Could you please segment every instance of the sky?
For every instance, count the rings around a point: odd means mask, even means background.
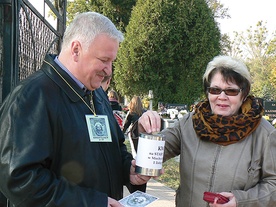
[[[240,32],[245,31],[251,26],[255,28],[258,21],[266,22],[266,26],[270,34],[274,31],[276,31],[276,0],[220,0],[221,4],[223,4],[227,8],[228,6],[231,18],[227,19],[219,20],[221,32],[227,34],[231,37],[234,31]]]
[[[57,20],[54,20],[54,18],[50,16],[48,16],[48,13],[50,9],[49,8],[47,5],[48,4],[44,4],[44,0],[29,0],[29,1],[36,9],[37,10],[41,13],[41,15],[45,17],[45,19],[49,21],[52,26],[56,29]],[[44,7],[45,9],[45,15],[44,12]]]

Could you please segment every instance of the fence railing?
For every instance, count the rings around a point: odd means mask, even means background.
[[[35,0],[0,0],[0,70],[0,105],[11,90],[21,81],[40,68],[46,53],[59,53],[61,41],[66,25],[66,10],[67,0],[55,0],[55,5],[49,0],[44,0],[43,2]],[[38,2],[38,7],[33,4]]]

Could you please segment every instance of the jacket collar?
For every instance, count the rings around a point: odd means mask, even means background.
[[[45,74],[57,84],[67,95],[71,100],[73,102],[77,102],[86,95],[87,95],[85,91],[79,87],[77,83],[54,61],[56,55],[46,55],[45,59],[41,68]],[[103,87],[99,87],[99,88],[93,91],[93,100],[95,109],[97,114],[106,114],[108,109],[107,109],[103,106],[110,105],[109,102],[106,92],[101,88]],[[65,81],[57,74],[59,73],[65,80]]]
[[[51,55],[47,54],[41,68],[45,74],[57,84],[67,95],[73,102],[76,102],[80,100],[80,97],[84,97],[86,94],[77,84],[59,65],[55,63],[54,58],[55,60],[56,55]],[[61,75],[62,77],[59,76]]]

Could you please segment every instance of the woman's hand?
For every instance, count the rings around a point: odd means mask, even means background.
[[[224,204],[218,204],[216,203],[217,199],[218,198],[216,198],[214,203],[210,203],[209,206],[214,207],[234,207],[238,206],[236,204],[236,200],[234,196],[234,194],[227,192],[221,192],[220,194],[228,198],[229,200],[230,201]]]
[[[161,120],[160,115],[155,111],[151,111],[149,110],[142,114],[143,115],[139,118],[138,123],[138,131],[139,133],[144,132],[150,133],[159,132],[161,128]]]

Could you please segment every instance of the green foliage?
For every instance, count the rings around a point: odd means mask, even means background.
[[[125,27],[128,25],[131,13],[132,8],[135,4],[137,0],[76,0],[72,1],[68,1],[68,5],[67,9],[68,13],[68,22],[72,21],[75,15],[82,12],[93,11],[101,13],[111,19],[117,27],[119,29],[124,32],[125,31]]]
[[[228,12],[229,10],[229,8],[225,8],[223,4],[218,0],[206,0],[206,2],[211,10],[212,10],[213,13],[215,18],[219,18],[223,19],[226,18],[230,18],[230,16]]]
[[[204,0],[138,0],[136,5],[133,10],[130,22],[126,29],[125,41],[121,45],[115,64],[114,75],[115,73],[116,88],[121,94],[129,96],[147,94],[149,90],[153,90],[155,103],[158,101],[173,103],[182,103],[191,104],[202,95],[202,76],[209,61],[220,52],[219,45],[220,34],[211,11]]]
[[[243,59],[246,63],[248,67],[252,77],[252,94],[257,97],[262,98],[265,100],[276,100],[276,94],[275,92],[276,88],[275,76],[276,46],[276,37],[273,33],[271,38],[264,22],[260,21],[256,24],[256,28],[250,27],[244,32],[239,33],[234,31],[234,40],[228,44],[228,47],[224,47],[224,52],[229,55],[235,56]]]
[[[243,56],[243,52],[240,46],[242,44],[240,39],[237,38],[239,34],[235,33],[234,41],[233,42],[227,34],[223,34],[221,37],[221,53],[224,55],[229,55],[229,56],[238,58]]]
[[[164,174],[155,179],[158,181],[162,183],[168,187],[169,187],[175,190],[179,187],[180,182],[180,178],[179,163],[175,158],[173,158],[163,163]]]
[[[272,69],[271,74],[271,78],[270,76],[269,80],[272,86],[276,89],[276,56],[274,56],[270,62],[269,67]],[[275,98],[274,100],[276,100]]]

